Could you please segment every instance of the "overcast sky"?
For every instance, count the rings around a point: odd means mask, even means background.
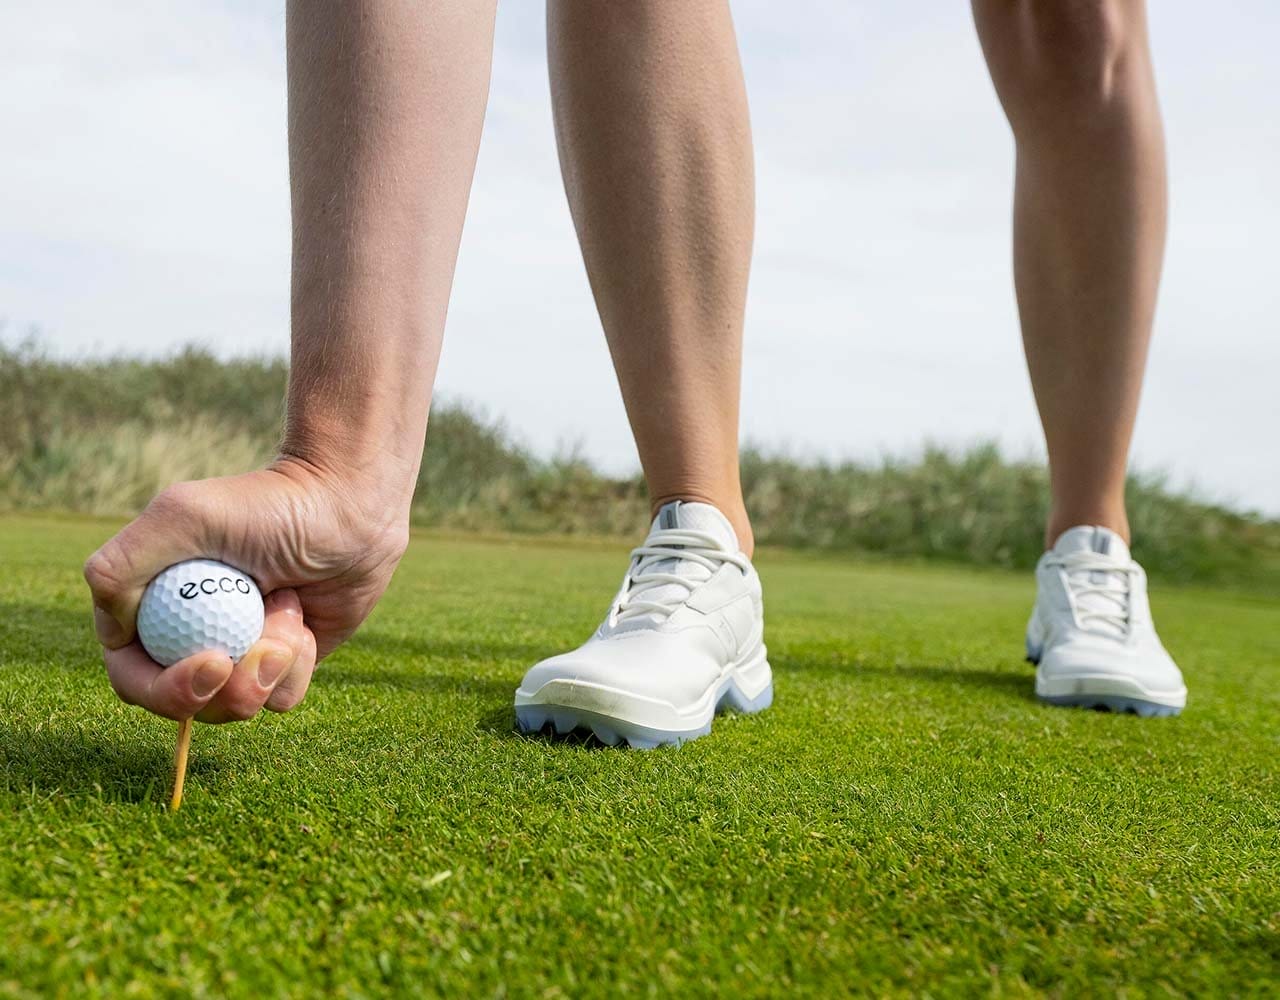
[[[908,452],[929,440],[958,445],[995,437],[1014,455],[1041,453],[1041,439],[1019,348],[1008,245],[1012,145],[982,64],[966,4],[953,0],[900,4],[830,0],[754,1],[735,4],[756,139],[759,220],[747,326],[743,436],[828,459]],[[223,354],[281,352],[287,348],[288,233],[282,4],[188,0],[124,4],[9,0],[0,11],[0,310],[9,338],[35,324],[59,353],[162,352],[194,340]],[[1215,497],[1280,515],[1280,305],[1277,234],[1280,229],[1280,4],[1238,0],[1226,5],[1156,2],[1151,25],[1171,158],[1172,210],[1168,260],[1134,462]],[[633,469],[636,460],[565,205],[552,138],[541,3],[506,0],[500,13],[491,100],[455,288],[439,383],[444,396],[476,402],[542,453],[574,445],[612,472]]]

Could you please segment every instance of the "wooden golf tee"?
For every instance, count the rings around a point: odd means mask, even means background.
[[[178,810],[182,802],[192,727],[192,719],[188,718],[180,721],[174,759],[174,774],[173,789],[170,805],[170,811]]]

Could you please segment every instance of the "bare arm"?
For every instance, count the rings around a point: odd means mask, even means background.
[[[85,573],[94,597],[97,630],[112,684],[123,699],[169,717],[224,721],[249,718],[263,707],[287,711],[303,698],[315,663],[352,633],[380,598],[403,551],[455,261],[484,110],[493,26],[493,2],[413,2],[409,0],[292,0],[288,6],[289,137],[293,224],[292,357],[286,430],[281,457],[264,471],[171,487],[88,560]],[[234,668],[224,655],[200,655],[163,670],[148,659],[134,637],[137,603],[148,580],[168,564],[197,555],[222,559],[252,574],[268,596],[265,636]]]
[[[493,2],[384,0],[341,3],[330,0],[294,0],[288,5],[289,135],[293,228],[292,322],[294,368],[290,386],[286,451],[319,465],[366,472],[379,479],[393,472],[404,490],[416,474],[487,94],[494,14]]]

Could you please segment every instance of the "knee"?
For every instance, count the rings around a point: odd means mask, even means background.
[[[1012,19],[998,31],[1002,51],[991,53],[1003,63],[1004,95],[1011,112],[1031,113],[1098,112],[1122,97],[1128,68],[1143,42],[1140,6],[1133,0],[1029,0],[1023,3],[1002,6],[1000,17]]]

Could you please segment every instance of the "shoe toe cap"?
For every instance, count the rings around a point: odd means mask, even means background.
[[[576,650],[568,653],[560,654],[540,661],[527,670],[520,684],[521,690],[532,693],[540,689],[548,682],[558,680],[580,680],[591,682],[597,679],[599,672],[591,658],[579,656]]]
[[[720,674],[720,666],[713,661],[690,652],[688,648],[668,649],[664,643],[632,640],[593,641],[576,650],[540,661],[526,671],[517,695],[533,698],[549,684],[560,686],[568,683],[619,691],[631,696],[669,703],[679,703],[699,696]]]
[[[1173,692],[1186,691],[1181,671],[1163,647],[1153,644],[1131,645],[1114,642],[1076,641],[1058,642],[1045,650],[1038,664],[1038,676],[1042,681],[1062,683],[1077,679],[1092,678],[1101,681],[1112,679],[1121,682],[1129,682],[1141,689],[1152,692]]]

